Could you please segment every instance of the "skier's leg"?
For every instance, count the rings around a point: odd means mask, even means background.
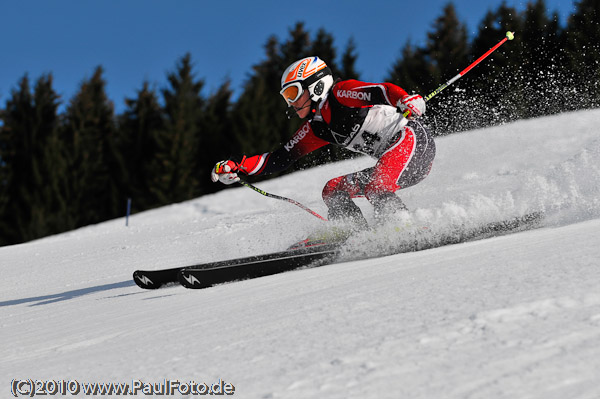
[[[403,189],[417,184],[423,180],[430,172],[436,152],[435,143],[428,130],[423,125],[416,121],[411,121],[407,126],[413,130],[416,138],[416,145],[413,156],[406,167],[400,175],[397,182],[399,187]]]
[[[361,229],[367,227],[367,223],[360,209],[351,199],[363,195],[363,185],[360,181],[366,179],[372,173],[372,168],[362,171],[335,178],[329,181],[325,186],[322,193],[323,199],[328,208],[328,218],[331,220],[346,220],[356,225],[356,227]]]
[[[419,122],[411,121],[404,129],[403,133],[398,139],[380,158],[375,166],[358,172],[338,177],[329,181],[323,190],[323,199],[329,209],[328,213],[330,219],[353,218],[366,226],[366,222],[359,207],[350,199],[360,196],[365,196],[374,207],[375,217],[382,222],[388,215],[407,208],[395,193],[398,189],[409,187],[423,180],[429,172],[435,155],[435,145],[428,131]]]
[[[365,196],[374,207],[375,217],[378,222],[382,222],[390,215],[401,210],[406,210],[406,207],[402,201],[394,192],[402,188],[410,187],[424,179],[429,172],[435,153],[435,146],[428,132],[421,124],[414,122],[409,122],[399,140],[387,150],[378,161],[374,169],[369,182],[364,189]]]
[[[365,195],[374,208],[375,219],[377,223],[381,223],[393,213],[407,209],[402,200],[394,193],[399,189],[398,180],[404,170],[413,156],[416,145],[416,138],[412,129],[405,127],[404,132],[397,142],[388,149],[380,158],[375,166],[373,173],[369,182],[365,187]]]

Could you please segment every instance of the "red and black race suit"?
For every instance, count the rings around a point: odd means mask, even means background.
[[[397,112],[396,105],[399,100],[407,96],[406,91],[392,83],[368,83],[355,80],[338,81],[333,87],[328,96],[320,105],[319,111],[315,117],[303,123],[289,141],[273,152],[244,158],[239,162],[241,171],[249,175],[270,174],[286,169],[303,156],[328,144],[340,146],[378,158],[401,134],[401,126],[402,114]]]

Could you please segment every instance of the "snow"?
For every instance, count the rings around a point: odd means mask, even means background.
[[[3,341],[0,359],[0,389],[7,398],[14,379],[67,380],[82,382],[160,383],[169,380],[213,383],[222,380],[235,386],[235,397],[252,398],[600,398],[600,136],[598,132],[599,110],[589,110],[518,122],[437,139],[438,154],[431,175],[419,185],[398,192],[412,212],[401,223],[429,226],[433,233],[509,218],[531,211],[545,211],[546,218],[539,229],[484,240],[297,271],[200,290],[189,290],[176,286],[154,291],[142,291],[130,280],[133,270],[164,268],[281,250],[324,224],[294,205],[264,197],[244,187],[230,188],[216,194],[131,216],[129,228],[119,219],[21,245],[0,248],[0,318]],[[255,185],[269,192],[290,197],[325,215],[319,192],[328,179],[373,164],[367,157],[299,172]],[[390,227],[387,235],[354,237],[351,250],[385,250],[404,234]],[[366,201],[357,200],[369,219],[373,217]],[[177,391],[167,397],[183,397]]]

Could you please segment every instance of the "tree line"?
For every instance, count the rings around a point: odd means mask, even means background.
[[[60,113],[61,98],[53,89],[52,74],[43,75],[32,83],[27,75],[20,80],[0,110],[0,245],[14,244],[96,223],[124,215],[127,199],[132,198],[133,213],[190,199],[222,189],[207,177],[215,162],[235,154],[254,154],[269,151],[286,141],[299,125],[298,121],[286,117],[286,105],[279,96],[281,72],[291,63],[304,56],[317,55],[327,62],[337,79],[361,79],[356,67],[357,54],[355,42],[351,38],[339,54],[333,35],[322,28],[312,35],[300,21],[289,30],[289,36],[282,40],[273,35],[266,41],[264,58],[253,67],[238,98],[234,100],[229,81],[207,96],[203,95],[204,81],[196,76],[191,54],[184,54],[167,77],[167,86],[159,89],[151,82],[143,82],[134,97],[125,99],[125,110],[117,115],[106,93],[102,67],[98,66]],[[424,45],[418,47],[408,40],[399,51],[399,57],[389,69],[384,80],[396,83],[410,92],[428,94],[498,42],[508,30],[516,32],[514,41],[507,43],[488,60],[430,102],[424,121],[438,135],[572,110],[597,107],[600,101],[600,28],[599,21],[600,0],[580,0],[565,26],[561,26],[557,13],[549,14],[544,0],[535,0],[520,12],[504,3],[484,16],[474,37],[469,39],[466,27],[458,18],[453,3],[448,3],[433,23]],[[295,166],[293,170],[353,156],[343,149],[326,148],[310,155]]]

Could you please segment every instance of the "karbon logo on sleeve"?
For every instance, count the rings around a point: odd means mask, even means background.
[[[296,144],[302,140],[310,130],[310,126],[307,122],[288,143],[286,143],[284,147],[288,152],[292,150]]]
[[[338,90],[337,93],[337,97],[344,98],[356,99],[360,100],[371,101],[371,93],[360,92],[351,90]]]

